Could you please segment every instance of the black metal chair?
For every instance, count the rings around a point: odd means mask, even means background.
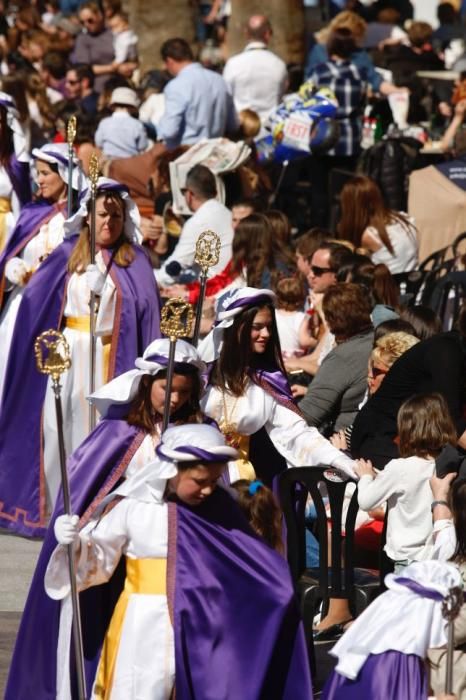
[[[453,328],[458,318],[461,307],[466,298],[466,271],[453,271],[448,273],[436,281],[432,289],[428,304],[436,313],[442,321],[443,330],[449,330]]]
[[[451,245],[453,257],[457,263],[459,258],[466,253],[466,231],[457,236]]]
[[[319,466],[288,469],[279,476],[279,496],[287,530],[287,557],[295,587],[299,597],[312,671],[315,676],[315,659],[312,626],[318,603],[323,602],[324,614],[331,598],[348,599],[351,612],[355,617],[379,594],[381,585],[378,572],[362,569],[354,569],[353,560],[355,522],[358,509],[356,488],[349,501],[349,505],[343,519],[343,509],[346,491],[351,481],[343,482],[332,467]],[[306,568],[306,537],[305,510],[308,494],[311,498],[317,511],[317,536],[319,543],[319,569]],[[328,518],[323,493],[328,500],[331,526],[330,542],[331,560],[329,565],[329,546]]]

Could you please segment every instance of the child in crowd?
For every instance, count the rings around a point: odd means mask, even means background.
[[[129,28],[128,16],[123,10],[115,13],[112,17],[107,20],[107,24],[111,30],[113,35],[114,59],[114,63],[119,64],[127,62],[138,62],[138,38],[134,31]]]
[[[276,285],[277,306],[276,313],[276,319],[282,354],[285,359],[300,357],[305,353],[305,349],[301,346],[299,338],[300,329],[303,323],[307,323],[306,315],[303,310],[306,293],[302,278],[297,275],[289,277],[284,277],[279,280]]]
[[[97,147],[101,148],[104,155],[110,158],[125,158],[133,156],[146,150],[148,143],[146,131],[143,125],[137,117],[139,101],[135,91],[127,87],[117,87],[112,93],[110,104],[112,115],[103,119],[100,123],[95,134],[95,143]]]
[[[246,479],[240,479],[231,484],[231,488],[236,491],[238,504],[255,532],[263,538],[268,545],[277,551],[283,554],[282,524],[282,512],[274,495],[271,489],[266,486],[259,480],[250,481]]]
[[[382,472],[376,474],[370,461],[360,459],[356,470],[360,477],[358,488],[358,501],[361,509],[370,510],[387,501],[388,518],[385,551],[394,562],[396,573],[414,561],[428,558],[430,553],[426,541],[432,532],[431,495],[429,480],[434,475],[435,459],[447,444],[455,445],[457,440],[456,431],[445,400],[439,393],[416,395],[403,403],[397,417],[400,459],[391,460]]]

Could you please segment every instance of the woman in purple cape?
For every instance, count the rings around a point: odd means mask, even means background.
[[[1,397],[9,351],[19,306],[27,284],[36,270],[52,251],[63,241],[66,216],[68,181],[68,148],[66,144],[48,144],[42,148],[32,150],[35,161],[35,173],[39,197],[22,208],[15,226],[7,240],[5,248],[0,256],[0,346],[2,350],[0,357],[0,397]],[[73,162],[73,174],[72,181],[75,198],[87,187],[87,181],[76,158]]]
[[[275,697],[285,700],[309,700],[312,696],[304,639],[286,561],[253,534],[234,501],[221,489],[215,488],[227,461],[238,456],[215,427],[197,424],[168,428],[157,450],[157,459],[115,491],[100,517],[81,529],[75,516],[59,516],[54,527],[58,543],[46,569],[45,586],[49,595],[62,601],[58,658],[58,700],[71,697],[69,672],[70,626],[68,611],[69,586],[64,545],[75,542],[78,586],[81,590],[110,580],[120,560],[125,562],[126,578],[106,634],[99,665],[88,694],[93,700],[104,698],[115,700],[170,700],[174,689],[179,700],[199,698],[217,700],[257,699]]]
[[[31,198],[31,191],[29,167],[29,157],[25,134],[19,122],[15,100],[5,92],[0,91],[0,254],[3,250],[19,214],[20,208],[28,203]]]
[[[232,482],[240,478],[254,478],[253,465],[261,479],[270,484],[274,475],[287,467],[327,464],[342,470],[354,477],[353,461],[331,445],[314,427],[308,427],[292,397],[283,365],[275,317],[274,303],[275,295],[270,290],[246,287],[225,293],[217,302],[215,327],[199,346],[199,354],[206,363],[212,363],[208,388],[202,403],[203,411],[217,422],[229,442],[239,450],[240,459],[229,464],[229,476]],[[276,452],[265,462],[260,450],[250,455],[250,437],[259,433],[264,428]]]
[[[51,328],[62,328],[70,347],[72,366],[62,377],[62,402],[66,453],[71,454],[88,434],[88,407],[85,398],[88,391],[90,334],[89,329],[89,300],[92,289],[99,301],[96,322],[95,384],[97,388],[110,379],[133,367],[135,359],[152,340],[159,336],[159,298],[151,266],[145,253],[136,242],[139,215],[125,188],[114,181],[101,178],[98,183],[96,203],[96,265],[90,265],[88,202],[83,198],[80,210],[69,223],[69,236],[44,262],[28,284],[22,299],[12,341],[0,414],[0,525],[20,534],[40,537],[44,535],[48,515],[53,507],[59,487],[59,457],[53,392],[51,382],[37,372],[34,362],[34,341],[39,334]]]
[[[425,661],[429,647],[442,647],[447,641],[446,621],[442,613],[442,605],[451,588],[462,586],[460,571],[453,565],[430,560],[409,564],[400,575],[388,574],[385,580],[388,590],[381,595],[356,619],[330,652],[338,660],[336,668],[326,683],[322,695],[323,700],[425,700],[428,695],[428,682]]]

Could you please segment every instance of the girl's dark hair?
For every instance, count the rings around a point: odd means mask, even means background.
[[[245,257],[247,268],[247,285],[260,288],[262,275],[266,269],[270,270],[273,283],[278,273],[278,268],[280,264],[293,272],[296,265],[294,255],[281,239],[273,234],[272,227],[265,214],[253,213],[241,220],[236,229],[240,236],[244,236],[246,243]]]
[[[399,290],[387,266],[383,264],[375,264],[367,257],[358,253],[354,253],[346,263],[339,268],[337,275],[337,281],[342,282],[352,282],[364,286],[372,297],[373,307],[377,304],[384,304],[398,309],[399,301]]]
[[[162,420],[162,416],[154,412],[151,401],[151,391],[154,381],[167,378],[167,370],[162,370],[155,375],[144,375],[139,385],[138,392],[132,403],[127,419],[128,424],[139,427],[148,432],[152,432],[156,424]],[[170,417],[173,423],[197,423],[202,422],[202,414],[199,403],[201,394],[201,381],[197,368],[185,363],[175,364],[174,375],[191,376],[192,382],[191,398]]]
[[[440,319],[432,309],[426,306],[420,305],[411,306],[403,308],[400,312],[400,317],[404,320],[410,323],[414,330],[414,334],[421,340],[425,340],[437,334],[442,332],[442,324]]]
[[[454,480],[450,489],[449,500],[450,508],[452,512],[456,535],[456,548],[452,559],[459,562],[466,562],[466,480]]]
[[[330,58],[335,54],[338,58],[347,59],[356,51],[357,47],[356,39],[350,29],[343,27],[339,27],[341,28],[335,29],[331,32],[327,41],[327,51]]]
[[[7,110],[4,106],[0,105],[0,136],[1,134],[0,143],[0,165],[5,168],[8,166],[10,158],[14,151],[13,133],[8,125],[7,118]]]
[[[398,412],[397,420],[399,440],[399,450],[402,457],[416,456],[425,458],[429,456],[436,457],[447,444],[455,445],[457,441],[457,432],[444,397],[438,393],[419,394],[412,397],[403,403]]]
[[[245,479],[240,479],[231,484],[231,488],[238,493],[237,502],[254,531],[263,538],[270,547],[283,554],[282,525],[282,512],[276,499],[272,491],[267,486],[262,485],[252,494],[248,491],[252,482]]]
[[[418,337],[411,323],[401,318],[394,318],[383,322],[377,325],[374,331],[374,346],[377,342],[377,341],[385,335],[397,332],[403,332]]]
[[[213,385],[236,396],[241,396],[244,392],[248,379],[247,370],[257,368],[274,370],[279,369],[285,374],[275,316],[275,311],[273,305],[269,303],[265,303],[248,307],[234,318],[233,324],[225,329],[223,346],[219,357],[213,368],[211,379]],[[272,319],[271,336],[264,353],[256,356],[251,349],[251,329],[256,314],[263,309],[269,309]]]

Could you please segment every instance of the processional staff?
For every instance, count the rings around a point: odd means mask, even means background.
[[[170,341],[164,404],[164,410],[162,428],[162,433],[167,428],[169,420],[171,389],[173,378],[175,358],[176,342],[179,338],[187,337],[191,333],[193,318],[193,310],[191,305],[180,298],[176,297],[168,300],[162,309],[161,316],[160,328],[163,334],[168,337]]]
[[[91,191],[90,241],[90,261],[91,265],[95,265],[96,251],[96,205],[97,185],[99,174],[99,161],[97,156],[94,152],[90,158],[89,169],[89,176]],[[95,389],[96,339],[95,331],[96,315],[96,296],[95,292],[91,290],[90,299],[90,329],[89,364],[89,395],[93,394]],[[91,404],[89,406],[89,433],[95,428],[96,420],[96,408]]]
[[[209,268],[218,264],[220,255],[220,237],[214,232],[209,229],[201,233],[196,243],[194,262],[199,265],[201,269],[200,280],[200,291],[196,311],[196,316],[192,343],[196,348],[199,340],[203,304],[206,290],[207,276]]]
[[[72,186],[73,176],[73,164],[74,150],[73,146],[76,135],[77,120],[75,115],[72,115],[68,121],[67,126],[68,161],[68,180],[67,203],[67,212],[68,218],[72,216],[73,212],[73,190]]]
[[[449,695],[453,693],[453,668],[455,643],[454,634],[454,623],[456,618],[459,614],[464,601],[463,590],[460,586],[450,588],[448,595],[444,599],[442,606],[442,615],[447,621],[447,646],[446,665],[445,688],[445,694]]]
[[[61,400],[61,387],[60,380],[61,374],[71,367],[70,351],[65,336],[60,332],[52,329],[44,332],[36,338],[34,349],[37,368],[40,373],[51,376],[55,401],[61,480],[63,494],[64,512],[69,515],[73,514],[72,510],[68,477],[66,466],[66,457],[63,430],[63,418]],[[77,589],[75,561],[74,556],[74,543],[67,546],[73,617],[73,633],[74,649],[79,700],[87,700],[86,688],[79,597]]]

